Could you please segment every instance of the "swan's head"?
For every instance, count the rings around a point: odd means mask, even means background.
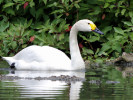
[[[78,31],[89,32],[93,31],[100,34],[104,34],[104,33],[100,31],[92,21],[85,19],[84,20],[80,20],[77,22],[76,22],[74,26],[76,26],[76,28]]]

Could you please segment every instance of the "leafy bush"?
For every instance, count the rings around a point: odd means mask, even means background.
[[[71,27],[77,20],[84,19],[89,19],[93,21],[104,34],[103,36],[92,32],[88,34],[84,33],[79,33],[79,46],[81,50],[84,59],[90,59],[88,60],[96,59],[97,62],[100,62],[105,59],[111,59],[120,56],[124,52],[133,52],[133,1],[121,0],[94,0],[90,2],[89,0],[1,0],[0,3],[1,12],[0,19],[0,56],[10,56],[15,54],[22,49],[28,46],[33,44],[42,45],[49,45],[61,49],[69,55],[69,31],[68,27]]]

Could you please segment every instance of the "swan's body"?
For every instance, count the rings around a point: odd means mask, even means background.
[[[23,70],[75,70],[84,69],[85,67],[85,65],[80,53],[79,47],[78,46],[77,35],[78,31],[87,31],[85,32],[96,31],[98,33],[103,34],[102,32],[98,30],[93,22],[89,20],[81,20],[77,22],[76,22],[71,29],[70,34],[70,47],[71,61],[66,54],[59,50],[55,48],[47,46],[35,46],[37,45],[30,46],[24,49],[15,55],[16,56],[10,57],[4,57],[2,58],[8,62],[10,66],[14,65],[16,69]]]
[[[10,66],[14,61],[16,69],[20,69],[37,70],[69,70],[70,68],[71,61],[70,60],[63,52],[55,48],[48,46],[40,46],[32,45],[34,46],[30,46],[24,49],[18,53],[13,57],[6,57],[6,58],[4,57],[8,62]],[[18,63],[15,63],[16,62]],[[64,68],[66,69],[63,69]]]

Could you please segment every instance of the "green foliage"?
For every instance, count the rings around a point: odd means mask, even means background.
[[[7,18],[4,15],[3,18],[5,18],[5,19],[4,19],[0,22],[4,24],[1,24],[6,26],[3,28],[2,27],[4,26],[1,26],[0,32],[1,30],[0,38],[1,42],[0,40],[1,44],[0,42],[1,52],[0,52],[2,55],[9,54],[14,55],[14,53],[16,53],[20,50],[28,45],[29,41],[29,37],[33,35],[34,35],[35,31],[34,33],[34,30],[30,29],[32,30],[28,30],[28,29],[32,22],[32,20],[29,20],[27,23],[27,20],[23,18],[19,18],[14,22],[10,23],[10,24],[9,26],[9,21],[6,22],[5,20]]]
[[[96,22],[96,25],[100,25],[98,27],[102,30],[105,35],[101,37],[95,34],[96,35],[90,35],[90,37],[89,39],[85,37],[87,36],[81,36],[83,39],[89,43],[89,45],[88,45],[95,53],[93,54],[85,53],[88,54],[92,57],[87,58],[90,59],[94,58],[99,59],[104,59],[103,57],[111,58],[112,57],[117,57],[121,55],[123,51],[124,52],[133,52],[133,42],[132,38],[133,32],[133,13],[131,5],[132,4],[131,2],[133,1],[121,0],[123,1],[113,0],[93,0],[92,2],[88,1],[83,1],[80,3],[79,16],[80,19],[84,18],[88,18]],[[100,49],[94,45],[91,44],[96,44],[97,41],[100,41],[99,45],[101,45]]]
[[[35,44],[44,45],[57,46],[55,47],[63,50],[69,49],[68,48],[68,41],[69,43],[68,39],[69,41],[68,36],[70,34],[65,34],[64,28],[65,29],[69,28],[68,27],[68,24],[66,24],[66,21],[62,19],[58,20],[60,19],[55,19],[55,21],[54,19],[51,23],[50,20],[47,20],[44,24],[44,25],[39,24],[36,26],[33,27],[38,30],[38,34],[35,35],[36,39],[34,42]]]
[[[93,61],[93,59],[97,59],[96,62],[102,62],[102,60],[113,58],[120,56],[124,52],[133,52],[133,4],[132,0],[129,1],[125,0],[94,0],[90,2],[89,0],[35,0],[1,0],[0,3],[1,12],[0,19],[0,56],[10,56],[15,54],[22,49],[28,46],[33,44],[42,45],[49,45],[60,49],[69,54],[69,36],[68,27],[73,25],[77,20],[84,19],[89,19],[93,21],[101,31],[103,31],[104,35],[100,35],[96,33],[92,32],[88,34],[86,33],[81,33],[79,36],[79,41],[83,46],[83,48],[80,48],[82,53],[83,58]],[[35,39],[32,39],[34,35]]]

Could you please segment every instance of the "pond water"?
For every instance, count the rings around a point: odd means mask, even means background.
[[[7,67],[9,67],[6,62],[0,61],[0,77],[2,77],[2,75],[15,77],[18,76],[22,78],[18,79],[20,78],[9,79],[11,78],[4,79],[0,78],[0,100],[6,99],[15,100],[19,99],[24,100],[39,100],[43,99],[48,100],[48,99],[55,100],[102,100],[121,100],[119,99],[126,100],[132,100],[133,98],[133,81],[132,74],[133,70],[131,67],[123,68],[118,67],[114,66],[101,65],[96,67],[94,66],[90,69],[85,72],[83,71],[75,71],[71,72],[65,71],[12,71]],[[35,78],[38,77],[44,77],[59,76],[61,75],[66,75],[79,77],[83,80],[74,80],[69,81],[58,79],[52,79],[46,78],[48,79]]]

